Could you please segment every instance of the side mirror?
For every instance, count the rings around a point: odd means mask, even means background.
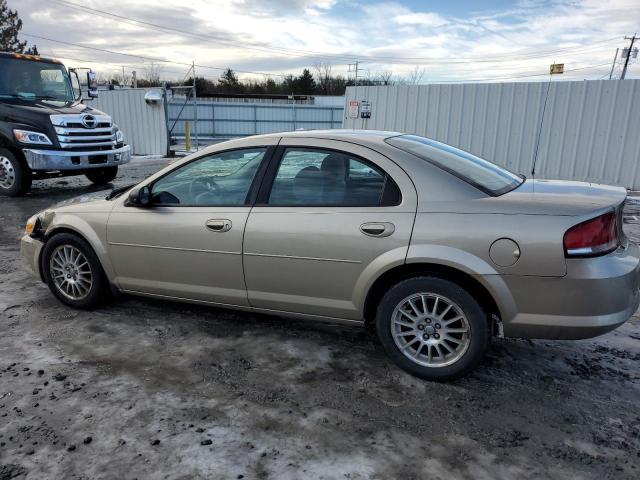
[[[128,197],[128,205],[143,208],[149,207],[151,204],[151,190],[149,186],[143,186],[142,188],[136,189],[131,190]]]
[[[97,77],[96,73],[91,70],[87,71],[87,78],[88,96],[90,99],[98,97],[97,88]]]

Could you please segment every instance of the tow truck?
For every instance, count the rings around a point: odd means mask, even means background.
[[[58,60],[37,56],[9,53],[0,53],[0,195],[21,196],[30,191],[33,180],[79,175],[84,175],[94,184],[107,184],[116,177],[119,166],[129,162],[131,157],[131,147],[125,144],[123,133],[107,114],[83,103],[97,97],[97,85],[95,73],[89,69],[68,69]],[[86,70],[86,93],[80,80],[82,70]]]

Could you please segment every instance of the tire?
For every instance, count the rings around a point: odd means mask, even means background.
[[[440,278],[424,276],[405,280],[395,285],[383,296],[376,313],[376,327],[378,336],[387,355],[401,368],[411,374],[426,380],[445,381],[456,379],[465,375],[479,364],[490,341],[490,328],[487,315],[476,300],[465,290],[455,283]]]
[[[30,169],[24,160],[18,157],[8,150],[0,148],[0,194],[12,197],[17,197],[25,194],[30,190],[32,183],[32,174]]]
[[[74,308],[83,309],[90,309],[95,308],[110,298],[110,290],[107,278],[96,255],[90,245],[78,236],[66,233],[61,233],[53,236],[45,244],[42,255],[42,269],[45,280],[53,294],[63,303]],[[67,259],[73,260],[78,253],[82,256],[76,257],[79,268],[69,270],[65,269],[71,263]]]
[[[85,173],[86,177],[93,183],[99,185],[103,185],[108,183],[115,179],[117,175],[118,171],[118,167],[117,166],[113,167],[109,167],[97,169],[89,170]]]

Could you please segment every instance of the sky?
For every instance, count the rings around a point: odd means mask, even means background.
[[[330,65],[332,73],[354,77],[353,64],[358,61],[358,76],[376,79],[386,77],[410,83],[479,81],[546,81],[551,63],[565,63],[565,73],[553,80],[608,79],[616,50],[629,44],[624,38],[640,31],[640,0],[634,0],[431,0],[366,1],[361,0],[192,0],[185,2],[174,0],[108,0],[8,0],[9,7],[18,11],[23,21],[22,38],[37,45],[41,55],[59,58],[68,66],[90,66],[106,78],[124,71],[128,76],[134,69],[141,78],[158,71],[167,81],[184,78],[192,61],[196,64],[196,74],[215,80],[227,66],[236,70],[241,78],[263,78],[269,74],[275,79],[321,64]],[[626,77],[640,78],[640,60],[633,60]],[[620,76],[620,60],[614,69],[614,76]]]

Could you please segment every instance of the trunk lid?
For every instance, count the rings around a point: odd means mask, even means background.
[[[499,203],[507,210],[503,213],[513,213],[578,216],[599,213],[614,208],[620,216],[627,194],[626,188],[583,182],[535,179],[526,181],[519,187],[514,190],[492,200]]]

